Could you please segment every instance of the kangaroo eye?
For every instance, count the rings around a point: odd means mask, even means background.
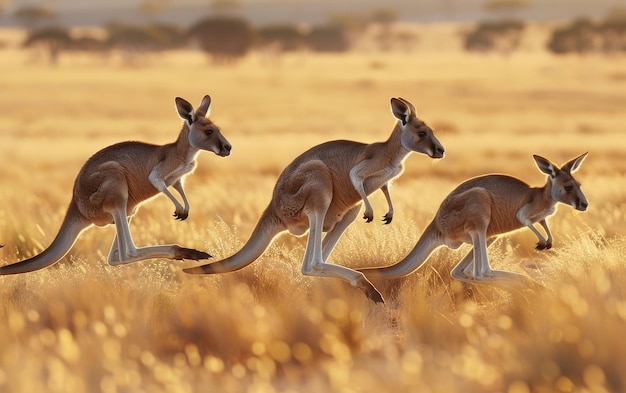
[[[566,192],[568,192],[572,191],[573,187],[574,186],[565,186],[564,188]]]
[[[417,133],[418,137],[420,138],[424,138],[426,136],[426,132],[421,131]]]
[[[212,135],[213,131],[212,129],[207,129],[206,131],[205,129],[205,134],[208,136]]]

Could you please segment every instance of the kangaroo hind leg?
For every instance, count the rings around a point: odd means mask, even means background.
[[[163,258],[179,260],[187,259],[192,260],[200,260],[212,257],[205,252],[193,249],[181,247],[177,245],[163,245],[142,247],[138,248],[133,241],[131,235],[128,221],[123,210],[117,209],[111,212],[115,220],[116,232],[116,237],[109,256],[109,263],[112,265],[126,264],[143,260],[157,258]]]
[[[471,235],[473,247],[473,264],[471,262],[463,271],[465,279],[461,278],[462,281],[477,283],[481,282],[498,283],[504,283],[529,284],[529,279],[524,275],[508,271],[499,270],[495,270],[491,268],[487,253],[487,249],[488,245],[485,234],[480,232],[472,232]],[[463,264],[469,256],[469,254],[459,265]],[[470,273],[469,269],[473,265],[473,272]]]
[[[474,255],[474,251],[472,248],[461,261],[455,266],[451,272],[451,276],[456,279],[463,281],[469,280],[473,282],[475,261]],[[486,240],[486,249],[498,238],[492,237]]]
[[[322,245],[322,253],[323,261],[327,261],[330,255],[336,244],[346,229],[357,217],[361,207],[359,204],[348,211],[340,221],[336,224],[332,230],[327,233],[324,237]]]
[[[310,228],[309,235],[302,268],[303,274],[312,276],[329,277],[339,278],[349,282],[352,286],[360,288],[371,301],[378,302],[384,302],[383,298],[379,291],[365,277],[362,273],[353,270],[346,267],[327,263],[323,260],[322,243],[322,228],[326,209],[319,209],[307,212]]]
[[[112,265],[125,264],[152,258],[187,259],[197,260],[209,258],[209,254],[193,249],[184,248],[177,245],[163,245],[138,248],[133,241],[130,230],[129,221],[127,214],[128,188],[125,176],[114,167],[107,168],[107,176],[99,188],[97,198],[101,203],[102,209],[112,216],[116,229],[116,236],[110,252],[108,261]]]

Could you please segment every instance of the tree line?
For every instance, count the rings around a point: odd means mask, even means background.
[[[120,50],[128,54],[134,54],[186,48],[192,46],[202,50],[216,63],[232,62],[245,56],[253,49],[268,48],[281,52],[286,52],[305,49],[317,52],[342,52],[350,49],[350,33],[347,27],[332,23],[305,29],[294,25],[275,25],[256,28],[243,18],[222,16],[203,19],[186,29],[175,26],[162,24],[136,25],[113,23],[104,27],[105,34],[98,36],[87,33],[75,35],[68,29],[61,27],[47,27],[31,29],[24,43],[24,47],[42,49],[52,64],[56,63],[63,52],[77,51],[105,53],[114,50]]]
[[[602,21],[595,22],[588,19],[581,19],[575,20],[563,26],[555,28],[550,34],[546,43],[546,50],[558,55],[575,54],[580,55],[594,53],[613,54],[626,53],[626,12],[618,12]],[[466,50],[484,52],[494,51],[509,54],[519,47],[525,27],[525,23],[515,20],[506,20],[480,23],[475,28],[464,34],[464,46]]]
[[[238,17],[218,16],[203,19],[187,28],[161,24],[135,25],[113,23],[106,26],[104,35],[96,36],[85,34],[76,36],[63,27],[48,27],[31,29],[24,43],[24,47],[38,47],[43,49],[51,63],[56,63],[61,53],[69,51],[79,51],[104,53],[114,50],[120,50],[128,54],[138,54],[183,48],[194,46],[202,50],[216,63],[229,63],[246,56],[252,49],[269,48],[280,53],[305,49],[317,52],[342,52],[350,50],[355,38],[364,33],[368,26],[375,24],[380,32],[375,37],[380,50],[388,50],[391,42],[416,41],[417,37],[396,32],[391,28],[395,20],[395,14],[380,12],[365,20],[354,20],[345,16],[336,18],[327,24],[305,29],[290,24],[255,27],[246,20]],[[572,21],[567,25],[553,29],[545,48],[555,54],[579,54],[596,53],[613,54],[626,52],[626,13],[617,13],[603,21],[597,22],[584,19]],[[509,54],[518,49],[525,29],[524,22],[512,20],[481,22],[462,34],[464,48],[469,51]]]
[[[593,53],[602,53],[611,55],[626,51],[626,12],[616,14],[603,21],[597,22],[587,19],[581,19],[574,21],[568,25],[554,31],[548,44],[548,49],[555,53],[560,54],[576,53],[581,55]]]

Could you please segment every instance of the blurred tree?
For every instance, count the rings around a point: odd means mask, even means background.
[[[342,48],[346,42],[348,47],[354,47],[362,43],[369,46],[373,42],[379,50],[388,51],[398,47],[405,49],[413,46],[416,38],[415,34],[411,34],[406,31],[398,31],[395,27],[398,17],[397,11],[391,8],[381,8],[368,13],[350,12],[333,15],[327,26],[319,26],[320,31],[315,33],[321,36],[312,40],[324,40],[323,35],[328,34],[340,35],[337,31],[330,30],[340,30],[343,38],[337,38],[341,41],[337,45],[337,50],[341,51],[349,48]]]
[[[580,55],[584,55],[594,53],[603,53],[612,55],[626,51],[626,12],[612,12],[610,16],[603,21],[597,23],[587,19],[578,19],[563,27],[554,30],[547,44],[547,48],[552,52],[556,54],[562,54],[575,53]]]
[[[114,23],[107,26],[108,38],[107,42],[110,47],[132,52],[139,52],[153,50],[157,49],[158,41],[152,33],[152,32],[142,26]]]
[[[294,51],[302,48],[305,43],[305,35],[303,30],[294,25],[270,25],[258,29],[257,34],[258,37],[257,42],[260,47],[270,47],[277,48],[279,52],[285,52]]]
[[[484,9],[494,17],[489,21],[485,21],[478,24],[476,28],[465,35],[464,46],[466,50],[486,52],[491,51],[496,51],[505,56],[510,54],[519,47],[524,29],[524,23],[518,21],[518,13],[523,10],[528,8],[530,4],[530,0],[486,0],[483,5]]]
[[[229,63],[245,56],[252,47],[254,40],[254,31],[251,25],[245,19],[226,17],[218,17],[204,19],[194,25],[189,29],[188,34],[191,39],[197,42],[201,49],[209,55],[215,63]]]
[[[598,30],[602,37],[603,41],[602,48],[605,53],[611,55],[626,51],[626,9],[619,9],[615,10],[612,10],[606,20],[598,26]]]
[[[31,31],[22,45],[27,48],[38,48],[42,49],[48,60],[50,65],[57,65],[60,54],[71,46],[72,39],[66,29],[55,27],[49,27]]]
[[[26,6],[18,9],[13,13],[14,17],[22,23],[26,27],[30,29],[34,28],[37,26],[55,19],[58,15],[56,13],[48,9],[43,7],[31,6]]]
[[[255,46],[259,49],[260,59],[263,64],[272,67],[280,65],[282,59],[281,55],[285,53],[298,51],[306,48],[306,36],[308,32],[306,28],[302,28],[294,25],[280,24],[261,27],[257,30],[256,35]]]
[[[108,38],[105,45],[109,48],[120,50],[124,57],[125,62],[129,64],[137,64],[140,55],[151,52],[180,48],[186,44],[186,35],[183,30],[171,25],[156,24],[145,26],[122,24],[111,24],[107,26]]]
[[[599,42],[600,36],[597,26],[591,21],[587,19],[579,19],[574,21],[569,25],[562,28],[558,28],[554,30],[548,42],[547,47],[553,53],[558,54],[577,53],[581,55],[596,51],[600,46]]]
[[[355,12],[345,12],[332,15],[327,26],[326,27],[342,31],[343,39],[348,42],[349,46],[353,46],[363,37],[371,22],[369,16],[363,13]]]
[[[186,30],[175,25],[159,23],[156,23],[151,25],[147,26],[148,31],[153,35],[158,44],[157,46],[159,50],[164,50],[179,49],[185,47],[188,43]]]
[[[518,48],[524,28],[524,23],[517,21],[503,21],[499,22],[483,22],[477,25],[475,29],[466,33],[464,39],[464,46],[466,50],[482,52],[497,51],[504,55],[508,55]]]
[[[348,50],[350,46],[349,42],[343,29],[337,26],[329,25],[319,26],[313,28],[307,38],[308,45],[312,50],[320,52],[343,52]]]
[[[154,24],[145,26],[122,24],[111,24],[107,26],[108,38],[107,43],[112,47],[140,51],[156,51],[180,48],[185,45],[186,41],[185,32],[181,29],[175,26],[162,24]]]

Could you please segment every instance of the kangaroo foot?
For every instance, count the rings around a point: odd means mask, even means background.
[[[380,293],[369,281],[365,280],[366,281],[362,283],[358,286],[364,293],[367,297],[367,298],[376,303],[385,303],[384,299]]]
[[[174,259],[179,260],[187,259],[190,260],[199,260],[208,259],[212,257],[211,255],[205,252],[194,249],[180,247],[176,246]]]

